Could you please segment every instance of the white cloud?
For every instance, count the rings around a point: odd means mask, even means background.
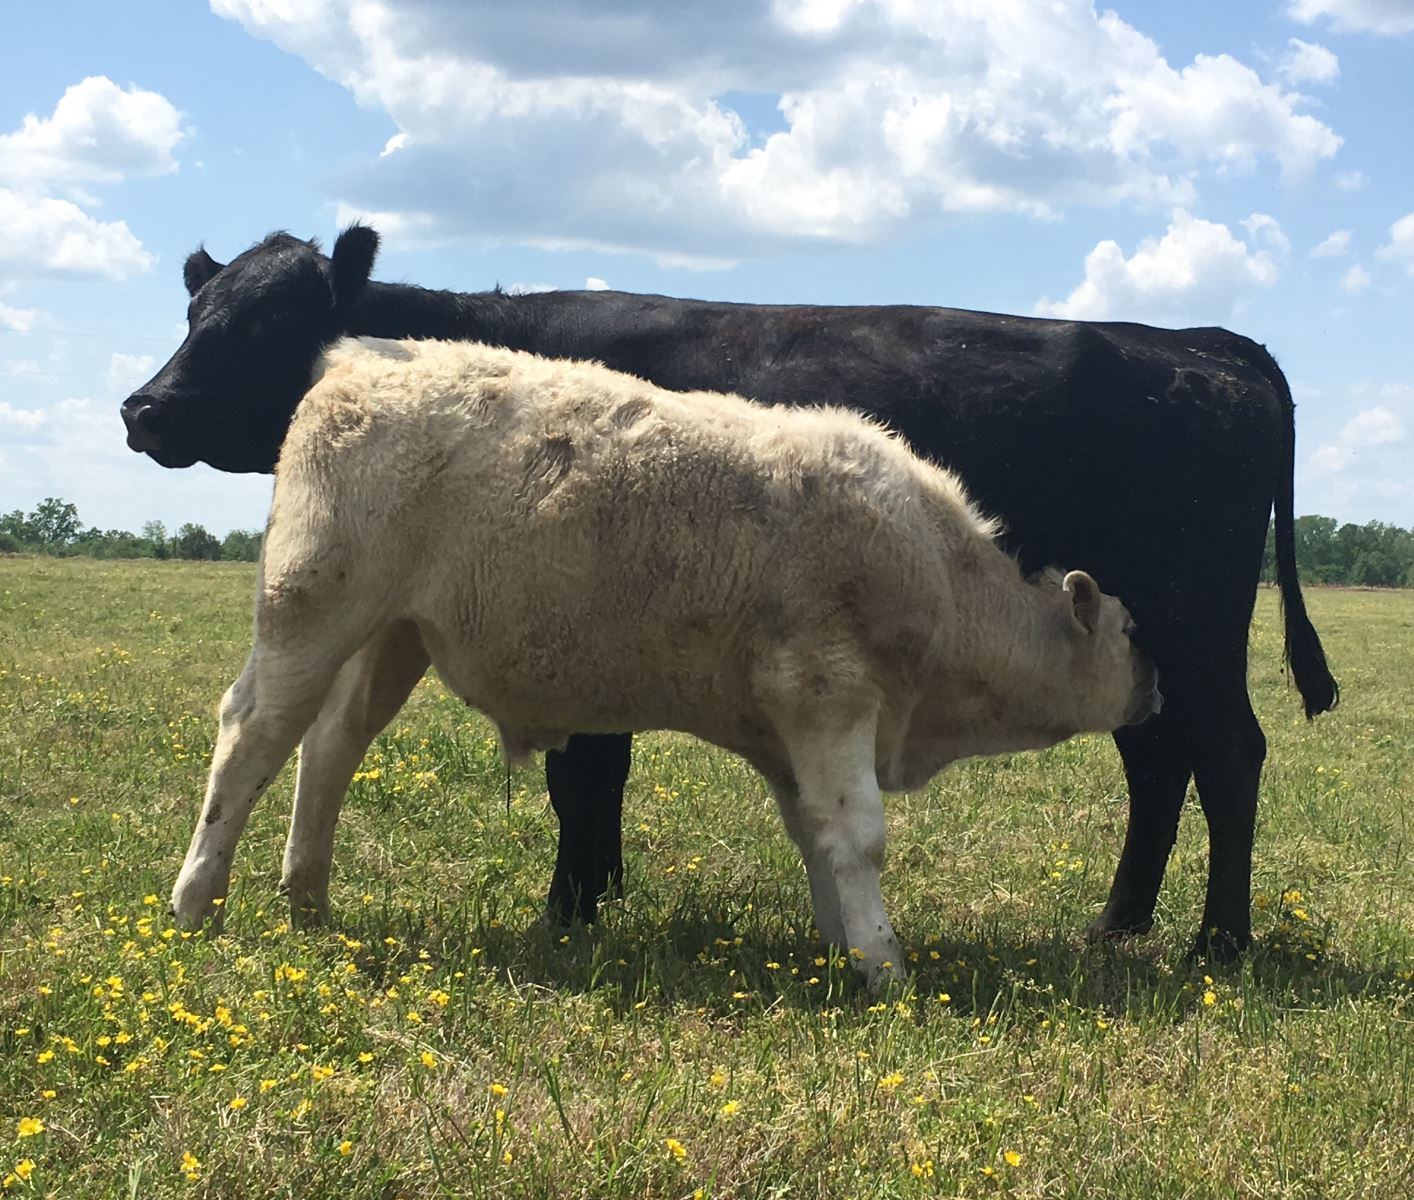
[[[153,259],[123,221],[102,221],[86,212],[102,203],[84,184],[116,184],[128,178],[169,173],[178,169],[174,151],[188,135],[178,111],[162,95],[133,86],[122,88],[103,76],[92,76],[68,88],[48,116],[25,115],[19,129],[0,135],[0,268],[16,276],[69,275],[120,280],[150,267]]]
[[[1297,21],[1309,24],[1324,19],[1338,32],[1365,32],[1393,36],[1397,36],[1414,32],[1414,6],[1407,0],[1290,0],[1289,13]]]
[[[1283,79],[1293,85],[1298,86],[1304,83],[1331,84],[1340,76],[1339,58],[1327,48],[1292,37],[1288,43],[1288,49],[1278,67],[1278,72]]]
[[[596,291],[609,290],[610,286],[607,281],[602,278],[595,276],[590,276],[586,278],[584,286],[585,290]]]
[[[1360,412],[1344,426],[1334,441],[1320,445],[1307,462],[1307,470],[1311,475],[1333,474],[1344,470],[1353,463],[1359,451],[1392,444],[1403,440],[1407,434],[1402,418],[1388,407],[1377,406]]]
[[[407,145],[409,138],[408,133],[400,132],[389,138],[379,156],[381,158],[385,158],[403,148]]]
[[[1352,295],[1357,295],[1367,290],[1372,282],[1372,278],[1367,270],[1359,264],[1354,264],[1346,271],[1339,282],[1339,286],[1343,292]]]
[[[116,395],[126,395],[151,377],[157,360],[153,355],[134,355],[122,353],[112,353],[105,378],[110,393]]]
[[[1310,251],[1311,256],[1316,258],[1337,257],[1343,255],[1348,252],[1352,235],[1350,230],[1335,230]]]
[[[24,333],[33,330],[38,310],[12,308],[0,302],[0,330],[10,330]]]
[[[132,86],[122,89],[104,76],[93,76],[67,88],[50,117],[26,116],[19,130],[0,136],[0,179],[15,184],[36,183],[51,187],[56,184],[115,183],[130,177],[162,174],[178,170],[174,151],[187,134],[178,111],[161,95]]]
[[[48,415],[43,411],[36,409],[15,408],[7,402],[0,402],[0,431],[4,431],[13,436],[32,437],[39,428],[45,424]]]
[[[1290,240],[1281,229],[1278,221],[1270,215],[1261,213],[1254,213],[1240,223],[1254,241],[1260,240],[1281,255],[1287,254],[1290,250]]]
[[[1332,180],[1338,189],[1345,192],[1355,192],[1361,190],[1366,184],[1368,180],[1364,173],[1357,169],[1337,173]]]
[[[555,284],[540,282],[515,282],[505,287],[504,291],[511,295],[526,295],[552,292],[558,290]]]
[[[149,269],[154,260],[122,221],[100,222],[69,200],[30,197],[5,187],[0,187],[0,268],[20,274],[66,275],[120,280]]]
[[[1375,252],[1381,260],[1402,264],[1410,275],[1414,277],[1414,211],[1391,224],[1389,235],[1389,241]]]
[[[344,187],[347,209],[408,217],[419,240],[472,238],[606,250],[632,249],[704,267],[806,241],[868,243],[955,212],[1006,211],[1042,217],[1078,203],[1191,204],[1204,177],[1274,162],[1287,174],[1304,172],[1334,154],[1341,138],[1304,109],[1305,100],[1228,55],[1204,56],[1172,67],[1149,38],[1089,0],[967,0],[946,6],[906,0],[729,0],[710,6],[619,0],[609,6],[526,0],[514,5],[466,6],[443,0],[366,0],[350,7],[327,0],[212,0],[213,10],[293,53],[392,118],[401,132]],[[720,97],[735,90],[777,96],[781,128],[755,131]]]
[[[1196,218],[1178,209],[1162,237],[1145,239],[1128,259],[1114,240],[1101,241],[1085,259],[1085,279],[1062,301],[1041,300],[1034,309],[1038,315],[1075,319],[1139,320],[1172,325],[1220,323],[1228,318],[1242,299],[1277,281],[1280,267],[1268,249],[1256,249],[1236,236],[1226,225]],[[1285,237],[1271,217],[1256,213],[1243,224],[1270,244],[1285,244]]]

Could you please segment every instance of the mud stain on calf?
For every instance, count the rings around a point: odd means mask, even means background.
[[[522,470],[522,479],[515,498],[523,508],[533,510],[543,503],[568,474],[575,459],[575,452],[572,440],[565,434],[550,434],[527,457]]]

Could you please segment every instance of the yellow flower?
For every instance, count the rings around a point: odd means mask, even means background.
[[[438,1061],[435,1055],[429,1051],[424,1050],[420,1055],[420,1060],[424,1067],[430,1070],[436,1069],[438,1065]]]
[[[268,1092],[278,1086],[278,1080],[270,1078],[265,1078],[260,1081],[260,1091],[263,1093]]]
[[[338,1152],[343,1156],[347,1156],[352,1153],[353,1145],[352,1140],[345,1139],[338,1145]]]
[[[726,1085],[727,1079],[725,1075],[719,1070],[714,1070],[710,1076],[708,1081],[710,1086],[714,1088],[721,1088]]]
[[[739,1102],[734,1100],[726,1102],[722,1105],[720,1110],[723,1115],[728,1116],[734,1115],[740,1108]]]
[[[877,1088],[885,1090],[892,1090],[904,1082],[904,1075],[898,1072],[894,1072],[879,1079],[877,1083]]]
[[[14,1169],[14,1174],[20,1179],[28,1182],[36,1164],[33,1159],[25,1158],[16,1163]]]
[[[180,1169],[188,1180],[195,1181],[198,1177],[201,1166],[200,1160],[195,1157],[190,1151],[184,1151],[181,1158]]]
[[[358,1061],[363,1064],[366,1064],[372,1062],[374,1058],[374,1054],[365,1050],[358,1055]]]
[[[912,1164],[910,1170],[915,1178],[932,1178],[934,1175],[934,1165],[932,1160],[923,1160],[925,1161]]]
[[[1004,1152],[1003,1157],[1008,1166],[1015,1168],[1021,1164],[1022,1160],[1022,1155],[1018,1152],[1014,1150],[1008,1150]]]
[[[323,1081],[335,1075],[336,1067],[316,1064],[311,1066],[311,1076],[316,1081]]]
[[[54,1051],[51,1049],[47,1049],[38,1053],[36,1057],[36,1061],[41,1064],[46,1063],[54,1058]]]
[[[1205,1006],[1211,1006],[1215,1005],[1217,998],[1216,994],[1211,990],[1206,990],[1203,996],[1203,1002]]]
[[[679,1161],[684,1160],[687,1155],[686,1147],[676,1138],[668,1137],[665,1141],[665,1147],[669,1154]]]
[[[244,1097],[235,1097],[230,1101],[228,1106],[231,1111],[238,1111],[247,1106],[248,1100]]]
[[[489,1090],[492,1095],[498,1097],[502,1097],[508,1094],[509,1089],[504,1085],[498,1082],[492,1082],[489,1086]]]
[[[17,1135],[20,1139],[40,1134],[45,1130],[45,1125],[40,1119],[33,1117],[21,1117],[17,1124]]]

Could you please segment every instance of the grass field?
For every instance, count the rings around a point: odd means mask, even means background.
[[[1414,1193],[1414,755],[1414,595],[1315,590],[1307,598],[1344,691],[1340,709],[1308,726],[1282,673],[1276,595],[1263,591],[1254,628],[1251,679],[1270,744],[1257,839],[1257,950],[1236,968],[1193,966],[1182,957],[1200,917],[1207,839],[1196,804],[1188,805],[1151,937],[1114,947],[1087,947],[1078,934],[1107,891],[1126,821],[1118,756],[1104,737],[950,769],[924,794],[891,798],[886,898],[914,970],[908,991],[875,1003],[810,941],[806,880],[759,779],[731,757],[673,735],[640,738],[626,808],[628,901],[607,905],[599,927],[564,934],[537,925],[556,833],[538,768],[506,778],[488,726],[427,680],[371,753],[344,809],[328,930],[292,932],[276,892],[293,772],[259,806],[241,848],[223,939],[189,938],[170,929],[164,905],[194,821],[215,729],[214,705],[247,651],[252,566],[0,559],[0,1168],[5,1194],[71,1197],[987,1197],[1405,1197]]]

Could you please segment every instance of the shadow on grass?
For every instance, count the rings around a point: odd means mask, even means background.
[[[375,979],[399,975],[412,956],[449,972],[489,970],[513,988],[561,994],[592,994],[615,1011],[693,1009],[713,1019],[739,1018],[746,1011],[780,1007],[811,1013],[827,1007],[865,1015],[881,1001],[859,984],[843,956],[831,956],[791,914],[809,911],[795,889],[762,885],[737,889],[686,886],[668,903],[641,885],[630,901],[604,904],[597,925],[562,928],[541,920],[528,925],[502,894],[486,892],[421,910],[376,904],[334,922],[338,931],[361,942],[360,969]],[[1157,937],[1093,945],[1064,932],[1031,935],[1003,929],[965,928],[956,935],[913,943],[902,929],[911,980],[882,999],[944,1005],[953,1016],[1002,1019],[1023,1024],[1062,1016],[1159,1024],[1181,1022],[1205,1007],[1205,992],[1225,1002],[1240,996],[1247,1025],[1273,1025],[1302,1010],[1335,1008],[1356,998],[1382,999],[1411,993],[1410,972],[1393,963],[1357,963],[1327,950],[1324,937],[1310,925],[1295,925],[1283,916],[1238,964],[1196,963]]]

